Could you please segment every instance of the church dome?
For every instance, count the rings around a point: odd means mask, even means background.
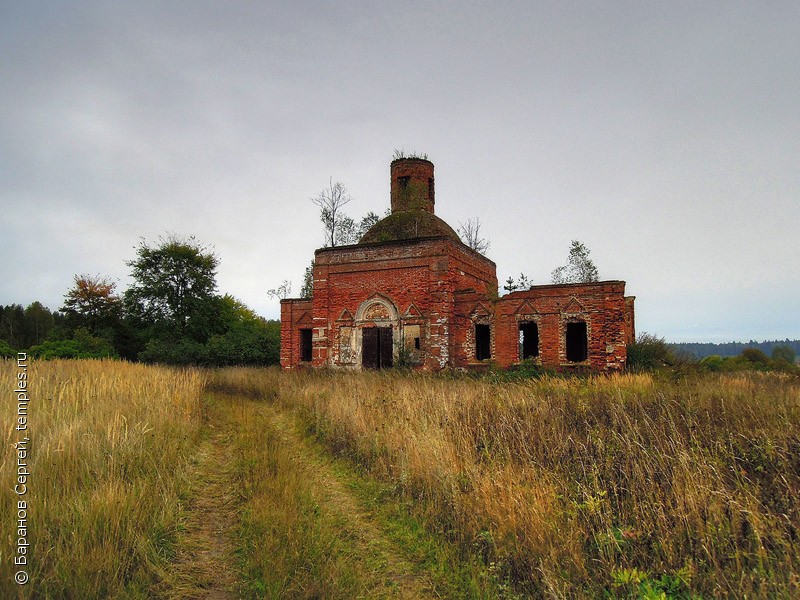
[[[427,210],[418,209],[414,210],[403,210],[392,213],[377,223],[364,234],[359,243],[375,243],[427,237],[449,237],[457,241],[461,241],[457,233],[443,220]]]
[[[390,168],[391,214],[378,222],[364,234],[359,243],[376,243],[430,237],[448,237],[460,242],[458,234],[444,221],[434,214],[435,197],[434,180],[434,164],[426,158],[412,156],[398,158],[392,161]]]

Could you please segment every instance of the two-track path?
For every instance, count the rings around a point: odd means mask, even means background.
[[[238,505],[232,477],[231,432],[224,422],[210,420],[205,423],[204,436],[198,448],[191,473],[193,493],[187,508],[187,517],[184,530],[180,536],[174,569],[169,578],[172,584],[168,597],[177,598],[217,600],[232,600],[239,597],[237,591],[240,587],[236,559],[233,532],[236,522]]]
[[[239,509],[233,469],[236,463],[231,442],[237,434],[234,420],[226,417],[226,410],[250,410],[257,411],[274,435],[289,451],[295,469],[313,478],[315,499],[321,510],[343,517],[348,525],[341,535],[350,541],[354,556],[379,567],[381,572],[371,574],[384,583],[378,596],[413,599],[438,598],[426,576],[415,573],[412,565],[402,557],[402,551],[387,537],[338,474],[326,452],[302,435],[294,416],[281,408],[258,401],[219,394],[208,398],[211,409],[206,411],[205,435],[198,447],[191,475],[193,492],[187,506],[187,516],[184,530],[179,537],[178,550],[173,569],[165,578],[167,587],[164,597],[221,600],[237,599],[245,587],[236,553],[235,533]]]

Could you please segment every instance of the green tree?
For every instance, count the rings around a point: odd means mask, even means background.
[[[277,364],[279,360],[280,336],[280,323],[276,321],[268,321],[257,315],[245,305],[230,295],[214,298],[217,316],[217,330],[204,342],[185,336],[154,336],[147,340],[139,356],[141,361],[174,364],[193,364],[211,366],[246,365],[264,365]]]
[[[313,278],[314,260],[312,259],[311,263],[305,270],[304,275],[303,284],[300,291],[300,297],[303,298],[308,299],[312,298],[313,292]]]
[[[34,301],[24,310],[24,327],[26,334],[25,346],[28,347],[43,342],[55,325],[55,320],[53,315],[50,310],[38,301]]]
[[[137,249],[137,258],[126,263],[130,267],[134,282],[124,294],[124,302],[127,313],[135,322],[154,328],[157,334],[180,338],[188,337],[203,344],[214,331],[216,300],[216,270],[220,261],[212,250],[198,242],[194,237],[184,238],[171,234],[164,238],[159,238],[159,245],[151,247],[143,239]]]
[[[519,277],[516,281],[513,277],[509,277],[506,281],[503,287],[504,290],[511,292],[518,290],[524,291],[530,289],[533,284],[527,277],[524,273],[520,273]]]
[[[280,323],[276,321],[267,321],[232,296],[227,295],[220,299],[220,307],[225,328],[225,333],[212,336],[207,345],[206,356],[208,363],[216,366],[239,365],[261,365],[278,364],[280,345]]]
[[[369,211],[361,220],[358,226],[357,237],[357,241],[361,239],[371,228],[381,220],[381,217],[377,214],[371,211]]]
[[[786,345],[780,345],[774,347],[771,354],[771,358],[776,361],[784,361],[790,364],[794,364],[796,357],[796,353],[790,346]]]
[[[23,306],[15,303],[2,308],[2,316],[0,316],[0,338],[4,340],[13,348],[21,349],[27,347],[25,343],[25,316]]]
[[[592,260],[589,257],[590,251],[586,246],[577,240],[573,240],[571,244],[567,265],[559,267],[552,271],[551,278],[553,284],[585,283],[599,281],[599,276],[598,271]]]
[[[338,219],[335,235],[336,245],[345,245],[356,244],[359,240],[358,227],[354,220],[354,219],[343,213],[342,213]]]
[[[6,342],[10,348],[23,349],[28,348],[45,340],[51,332],[55,326],[57,313],[53,313],[39,301],[34,301],[26,308],[19,304],[0,306],[0,339]]]

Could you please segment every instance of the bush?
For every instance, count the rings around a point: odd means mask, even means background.
[[[16,356],[16,351],[4,340],[0,340],[0,358],[11,358]]]
[[[80,358],[119,358],[109,340],[93,336],[86,329],[80,328],[75,331],[73,339],[49,340],[39,345],[31,347],[29,351],[30,357],[46,360],[65,358],[75,359]]]
[[[758,371],[782,371],[792,373],[800,373],[800,369],[784,360],[771,360],[760,350],[752,348],[747,348],[740,355],[736,356],[722,357],[718,355],[712,355],[704,357],[699,363],[699,366],[706,371],[717,372],[736,372],[757,370]]]
[[[627,364],[629,368],[646,370],[668,365],[672,365],[677,362],[675,357],[663,338],[660,338],[653,334],[643,332],[638,337],[635,343],[628,345],[627,350]]]
[[[247,326],[238,324],[223,335],[217,335],[212,337],[206,346],[209,365],[216,366],[245,365],[267,365],[279,363],[279,338],[272,335],[266,326]]]
[[[531,359],[526,359],[519,363],[511,366],[506,369],[498,368],[493,365],[485,375],[489,381],[500,382],[506,382],[521,381],[541,378],[545,373],[549,373],[553,377],[554,373],[548,371],[538,363]]]
[[[137,356],[142,362],[149,363],[180,365],[204,365],[208,363],[208,350],[206,346],[189,338],[181,338],[174,340],[167,340],[154,338],[147,342],[145,349]]]
[[[721,356],[717,355],[710,355],[705,357],[700,360],[699,365],[703,368],[709,371],[716,372],[722,371],[724,366],[724,360]]]
[[[173,339],[153,338],[148,341],[143,351],[139,353],[138,359],[147,363],[208,366],[263,365],[278,364],[280,351],[279,328],[273,323],[255,321],[251,323],[235,323],[226,333],[212,336],[207,343],[202,343],[186,337]]]
[[[794,350],[789,346],[783,345],[781,346],[775,346],[772,351],[771,356],[772,359],[777,362],[785,362],[792,366],[796,360],[796,355]]]
[[[769,364],[769,359],[764,352],[757,348],[747,348],[742,351],[741,356],[750,362],[759,365],[765,366]]]

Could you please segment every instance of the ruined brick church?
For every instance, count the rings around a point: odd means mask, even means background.
[[[391,214],[374,225],[357,244],[315,250],[312,298],[281,300],[281,366],[289,370],[307,366],[380,369],[402,364],[425,370],[481,368],[491,363],[506,368],[525,360],[555,370],[585,367],[601,370],[622,370],[626,364],[626,345],[634,340],[634,297],[626,297],[624,281],[607,281],[579,284],[541,285],[499,296],[495,263],[464,244],[448,224],[435,215],[434,164],[421,158],[400,158],[391,163]]]

